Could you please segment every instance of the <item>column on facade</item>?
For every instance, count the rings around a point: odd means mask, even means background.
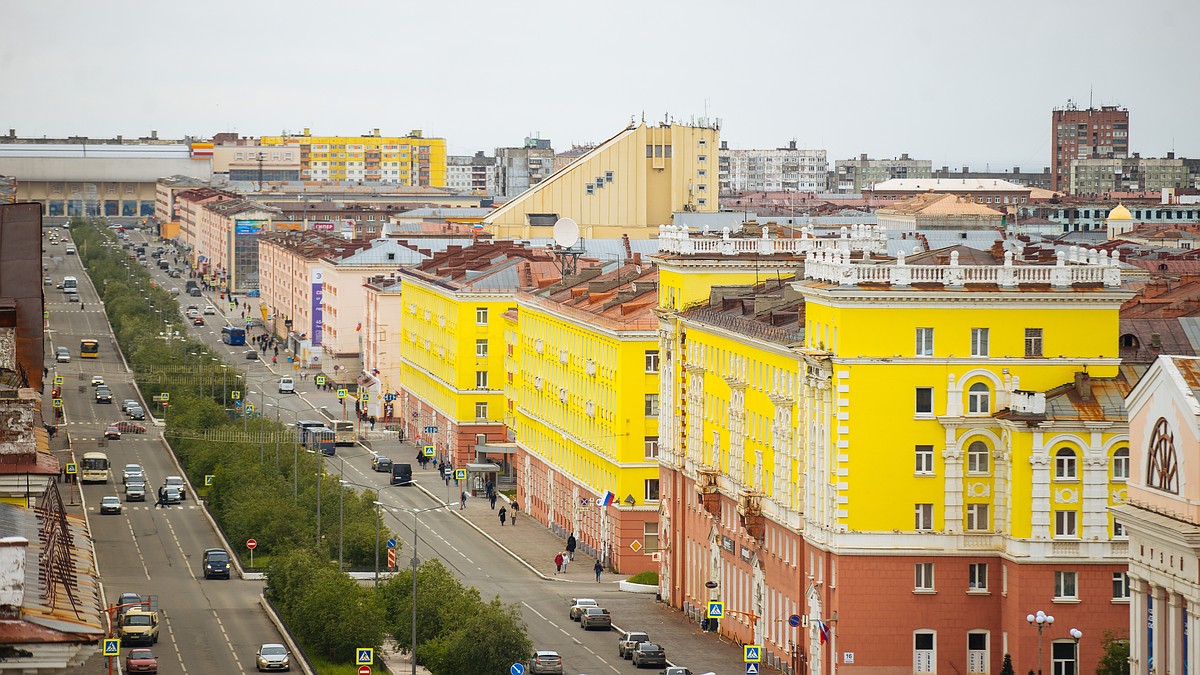
[[[771,395],[774,412],[774,420],[772,432],[773,450],[775,465],[773,472],[773,498],[779,504],[789,510],[797,508],[795,501],[797,474],[795,470],[794,444],[792,429],[792,403],[791,397]]]
[[[1109,461],[1104,451],[1102,434],[1094,430],[1090,435],[1088,447],[1084,450],[1082,498],[1082,536],[1085,541],[1108,540],[1108,497]]]
[[[1167,658],[1167,643],[1170,635],[1166,626],[1169,620],[1169,608],[1167,602],[1167,590],[1152,583],[1148,583],[1148,595],[1152,600],[1152,615],[1154,627],[1153,638],[1150,651],[1155,673],[1167,673],[1175,675],[1166,670]]]
[[[1012,528],[1010,520],[1011,512],[1009,501],[1011,493],[1010,477],[1012,473],[1011,461],[1012,457],[1011,447],[1006,446],[994,448],[993,463],[995,479],[994,496],[994,503],[996,511],[993,523],[993,530],[997,533],[1011,532]],[[1011,435],[1006,435],[1005,441],[1011,444]]]
[[[742,381],[729,378],[730,394],[729,428],[730,440],[729,475],[736,483],[742,486],[748,485],[745,473],[745,436],[746,418],[745,393],[746,385]]]
[[[1183,641],[1184,599],[1177,593],[1167,590],[1167,596],[1164,629],[1165,647],[1167,651],[1165,663],[1167,668],[1165,672],[1173,674],[1182,674]]]
[[[964,490],[964,477],[962,452],[957,435],[958,430],[955,426],[951,425],[945,428],[945,447],[942,453],[945,474],[944,483],[945,505],[944,516],[944,531],[948,533],[959,533],[963,532]]]
[[[1138,673],[1147,673],[1149,669],[1149,653],[1147,641],[1148,611],[1148,601],[1149,586],[1146,581],[1130,572],[1129,576],[1130,592],[1130,654],[1132,671]]]
[[[703,428],[704,398],[704,371],[702,367],[690,364],[686,364],[685,370],[688,381],[687,397],[689,412],[686,422],[688,428],[682,429],[680,433],[686,433],[687,441],[687,454],[686,459],[689,464],[699,464],[708,467],[715,467],[719,465],[715,455],[711,462],[706,458],[704,450]]]
[[[1031,531],[1033,539],[1049,539],[1050,527],[1050,502],[1051,492],[1050,469],[1050,458],[1047,450],[1043,444],[1044,434],[1040,430],[1033,433],[1033,444],[1030,462],[1032,466],[1031,507]]]
[[[1195,600],[1184,598],[1184,618],[1188,639],[1185,646],[1186,658],[1190,672],[1195,672],[1200,666],[1200,604]]]

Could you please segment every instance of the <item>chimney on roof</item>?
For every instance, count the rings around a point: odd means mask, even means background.
[[[1092,401],[1092,394],[1090,376],[1087,372],[1076,372],[1074,378],[1074,383],[1075,389],[1082,401]]]
[[[5,420],[0,430],[0,457],[29,456],[35,455],[37,451],[34,431],[35,421],[35,406],[39,397],[35,390],[21,389],[0,389],[0,419]]]
[[[868,161],[868,157],[867,153],[861,153],[860,156],[860,161]]]
[[[151,141],[152,140],[157,140],[158,138],[157,132],[156,130],[152,130],[150,134]]]
[[[0,537],[0,620],[16,620],[20,618],[21,610],[24,601],[26,556],[29,541],[22,536]]]

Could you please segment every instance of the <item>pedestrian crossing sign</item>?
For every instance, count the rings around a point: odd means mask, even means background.
[[[758,675],[760,672],[758,663],[753,662],[749,662],[745,664],[745,673],[748,675]]]
[[[252,404],[247,403],[245,406],[247,413],[253,413],[255,410],[255,406]]]
[[[60,375],[54,377],[54,384],[60,386],[64,384],[64,377]]]
[[[66,470],[65,468],[67,474],[74,474],[78,473],[77,463],[72,462],[66,463]]]
[[[356,648],[356,661],[355,665],[373,665],[373,648]]]
[[[744,662],[749,663],[760,663],[762,660],[762,649],[761,645],[743,645],[744,653]]]
[[[324,375],[318,375],[315,380],[317,386],[324,386],[326,382],[326,379]]]
[[[466,469],[460,468],[455,470],[455,479],[460,481],[466,479]]]
[[[213,486],[215,479],[215,475],[209,474],[204,475],[204,484],[207,488]]]
[[[59,409],[63,408],[63,398],[53,398],[53,407]]]
[[[423,453],[425,457],[434,457],[434,446],[428,445],[423,447]]]
[[[233,390],[229,393],[232,400],[238,400],[241,398],[241,394],[240,390]]]
[[[160,395],[160,400],[166,402],[170,400],[170,393],[168,392],[162,392]]]
[[[718,619],[724,618],[724,605],[722,601],[709,601],[708,604],[707,617]]]
[[[109,657],[115,657],[120,655],[120,642],[119,638],[105,638],[103,641],[103,655]]]
[[[348,395],[348,390],[345,388],[338,388],[336,394],[338,399],[345,399]]]

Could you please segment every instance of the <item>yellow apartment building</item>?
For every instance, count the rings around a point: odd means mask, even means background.
[[[518,499],[526,512],[564,537],[574,532],[581,550],[596,554],[606,565],[624,574],[657,569],[660,556],[658,530],[660,505],[658,456],[659,364],[657,321],[652,312],[657,302],[657,270],[637,259],[608,271],[592,268],[543,290],[520,292],[507,334],[507,382],[517,447]]]
[[[348,181],[393,183],[410,186],[444,188],[446,180],[446,139],[425,137],[420,130],[413,130],[408,135],[399,137],[382,137],[376,128],[370,136],[313,136],[307,128],[299,135],[261,137],[261,145],[268,148],[275,146],[299,146],[300,174],[302,180],[344,182]]]
[[[719,129],[715,123],[694,125],[674,124],[649,125],[634,123],[502,206],[483,220],[484,228],[498,238],[525,239],[551,237],[553,224],[562,217],[577,221],[582,238],[615,239],[627,234],[630,238],[653,238],[659,226],[672,222],[674,212],[714,212],[718,210],[718,163]]]

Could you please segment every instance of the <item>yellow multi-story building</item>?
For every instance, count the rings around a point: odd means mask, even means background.
[[[653,238],[659,226],[671,223],[675,212],[714,212],[718,210],[718,161],[719,129],[716,124],[666,124],[650,127],[644,123],[634,124],[587,152],[570,164],[509,201],[483,220],[484,227],[498,238],[526,239],[550,237],[553,224],[562,217],[576,220],[583,238],[614,239],[626,234],[631,238]]]
[[[400,269],[397,276],[402,286],[402,316],[398,318],[401,331],[399,350],[399,395],[393,412],[403,420],[405,436],[421,444],[434,445],[438,458],[450,459],[457,467],[480,459],[475,447],[507,440],[504,389],[504,313],[516,308],[515,293],[520,288],[533,287],[545,278],[556,279],[558,274],[550,255],[508,242],[480,243],[465,249],[453,248],[416,267]]]
[[[260,142],[263,147],[299,145],[300,175],[302,180],[325,181],[360,181],[394,183],[407,186],[446,187],[446,139],[425,137],[419,129],[401,137],[382,137],[377,128],[368,136],[312,136],[307,128],[298,136],[263,136]]]
[[[1127,601],[1123,526],[1108,516],[1128,477],[1128,434],[1121,397],[1128,388],[1117,359],[1118,307],[1130,294],[1120,288],[1120,269],[1101,252],[1061,254],[1055,265],[1030,264],[968,249],[929,252],[913,259],[881,257],[875,230],[831,239],[708,238],[670,230],[657,259],[662,267],[663,395],[661,426],[663,595],[671,604],[698,614],[710,599],[724,599],[727,617],[720,630],[763,644],[769,660],[820,673],[860,669],[932,673],[958,664],[971,673],[996,672],[1006,651],[1023,670],[1034,665],[1038,633],[1024,618],[1040,609],[1060,618],[1047,652],[1057,672],[1081,672],[1069,627],[1093,636],[1121,622]],[[755,247],[804,259],[798,278],[739,288],[710,286],[706,303],[695,303],[714,265],[762,264]],[[785,625],[792,614],[808,619],[798,632]],[[1082,671],[1094,667],[1098,652],[1084,658]]]
[[[526,512],[564,536],[573,532],[582,550],[594,553],[609,566],[625,574],[657,569],[660,555],[658,540],[660,494],[658,461],[659,361],[657,323],[652,311],[657,303],[657,270],[637,260],[603,273],[596,267],[542,291],[520,293],[506,333],[508,395],[517,446],[518,499]]]

